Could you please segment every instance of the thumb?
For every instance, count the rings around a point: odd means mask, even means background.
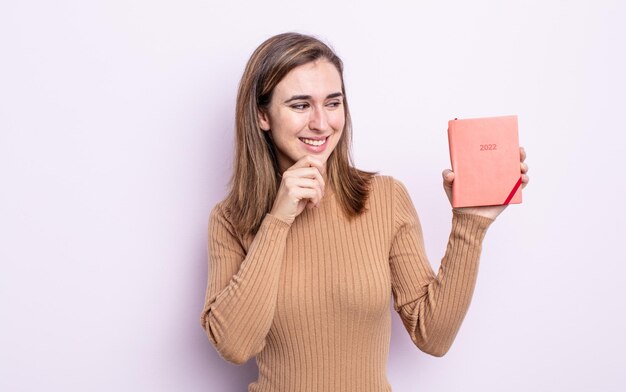
[[[445,169],[442,173],[442,176],[445,184],[447,185],[452,183],[454,178],[454,173],[453,171],[449,169]]]

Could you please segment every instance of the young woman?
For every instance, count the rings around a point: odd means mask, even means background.
[[[260,378],[249,386],[249,391],[391,391],[386,375],[391,328],[390,299],[416,347],[431,355],[442,356],[449,350],[468,308],[475,285],[482,241],[488,227],[506,206],[452,208],[452,226],[448,245],[437,276],[426,258],[420,221],[405,186],[394,178],[356,169],[351,162],[349,148],[352,129],[343,79],[343,63],[327,45],[310,36],[286,32],[268,39],[252,54],[241,80],[236,107],[236,154],[230,192],[210,213],[208,242],[209,264],[208,284],[201,322],[210,341],[224,359],[239,365],[256,355]],[[454,172],[443,170],[443,187],[450,200]],[[528,182],[525,153],[520,148],[520,162],[524,188]]]

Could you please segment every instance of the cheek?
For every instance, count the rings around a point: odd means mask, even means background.
[[[339,131],[343,130],[345,123],[345,118],[343,112],[342,113],[338,113],[331,118],[330,122],[332,126],[335,130]]]
[[[306,124],[306,120],[305,116],[299,115],[296,113],[285,113],[277,117],[277,121],[278,125],[284,133],[291,134],[295,134],[299,132]]]

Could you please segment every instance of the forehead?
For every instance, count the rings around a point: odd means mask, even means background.
[[[332,63],[325,59],[321,59],[298,66],[291,70],[278,84],[275,89],[275,94],[282,98],[293,95],[310,95],[314,97],[325,97],[329,94],[342,91],[341,77],[337,69]]]

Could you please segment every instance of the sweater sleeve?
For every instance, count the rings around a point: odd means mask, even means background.
[[[426,256],[421,225],[416,211],[405,186],[394,178],[394,234],[390,251],[390,263],[394,308],[399,314],[403,323],[415,345],[424,352],[437,357],[442,356],[448,351],[454,340],[469,307],[476,281],[482,242],[487,229],[494,220],[486,217],[461,212],[453,208],[451,232],[445,253],[436,276]]]
[[[271,214],[266,215],[247,252],[242,245],[220,204],[214,207],[210,215],[208,229],[208,279],[204,306],[201,315],[201,323],[209,339],[223,359],[236,364],[242,364],[257,354],[265,347],[266,338],[273,321],[279,284],[279,278],[286,241],[290,225]]]

